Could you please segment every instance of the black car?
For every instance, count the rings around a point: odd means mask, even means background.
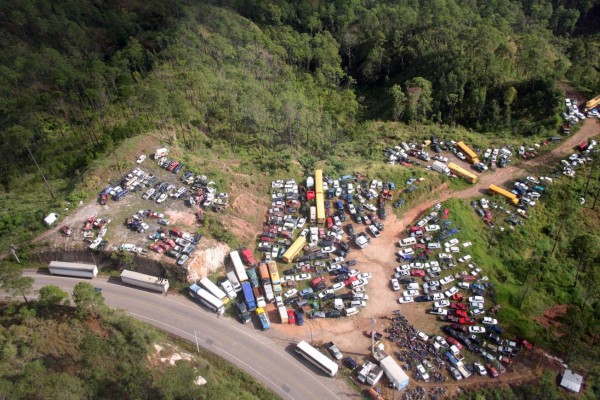
[[[333,279],[334,284],[335,283],[344,282],[347,278],[348,280],[348,275],[346,274],[342,274],[337,276]]]
[[[477,344],[477,345],[481,345],[483,342],[483,340],[477,335],[474,334],[469,337],[471,341]]]
[[[349,236],[354,236],[355,234],[354,228],[352,224],[347,224],[346,226],[347,232]]]
[[[326,284],[324,282],[319,282],[314,288],[314,290],[318,292],[319,291],[321,291],[327,288]]]
[[[341,317],[341,313],[339,311],[335,310],[331,311],[326,312],[326,317],[329,318],[339,318]]]
[[[383,220],[387,219],[386,218],[386,212],[384,207],[380,207],[378,211],[379,211],[379,218],[381,218]]]
[[[347,254],[348,253],[341,248],[336,248],[333,253],[334,254],[341,257],[345,258]]]
[[[372,225],[376,225],[375,226],[379,231],[383,231],[384,229],[384,225],[381,223],[376,221],[372,223],[374,224]]]
[[[357,368],[358,367],[358,363],[351,357],[348,357],[344,359],[344,363],[349,369],[353,370]]]
[[[345,262],[345,266],[349,267],[357,265],[356,264],[356,260],[348,260]]]
[[[491,332],[487,334],[487,337],[494,342],[499,345],[503,344],[502,343],[502,340],[500,336]]]
[[[341,242],[337,245],[339,245],[339,247],[347,253],[350,252],[350,246],[345,242]]]
[[[331,293],[328,293],[324,295],[322,299],[324,301],[332,299],[335,297],[335,294]]]
[[[246,323],[250,322],[251,318],[247,310],[246,304],[243,302],[236,302],[234,307],[237,314],[241,322],[245,324]]]
[[[422,295],[414,298],[414,301],[417,302],[428,302],[433,300],[433,296],[426,295]]]
[[[416,281],[416,279],[411,277],[406,277],[408,278],[403,278],[399,280],[399,283],[402,284],[406,285],[411,283],[415,283]]]

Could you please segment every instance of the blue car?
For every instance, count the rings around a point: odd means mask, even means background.
[[[297,325],[302,326],[304,323],[303,313],[297,310],[296,312],[295,310],[296,320]]]

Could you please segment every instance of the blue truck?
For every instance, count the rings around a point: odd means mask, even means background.
[[[246,282],[242,282],[242,289],[244,297],[248,310],[248,311],[252,311],[256,310],[257,307],[255,298],[252,289],[251,285],[247,280]]]

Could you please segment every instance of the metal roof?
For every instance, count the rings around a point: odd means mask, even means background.
[[[572,370],[568,369],[564,373],[560,385],[561,386],[570,391],[575,393],[579,393],[583,382],[583,376],[579,375],[575,373]]]

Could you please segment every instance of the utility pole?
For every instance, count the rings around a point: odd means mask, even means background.
[[[371,351],[373,355],[374,353],[374,345],[375,339],[374,341],[375,333],[375,323],[376,321],[375,316],[372,316],[371,319]]]
[[[13,255],[18,263],[20,264],[20,261],[17,255],[15,250],[17,249],[15,248],[14,244],[11,244],[10,248]]]
[[[25,147],[36,166],[40,173],[43,179],[45,184],[49,191],[50,195],[53,200],[55,199],[54,193],[53,193],[48,181],[47,180],[42,171],[35,158],[27,145],[25,145]]]
[[[196,341],[197,352],[200,353],[199,348],[198,340],[197,335],[195,330],[194,329],[195,343]]]

